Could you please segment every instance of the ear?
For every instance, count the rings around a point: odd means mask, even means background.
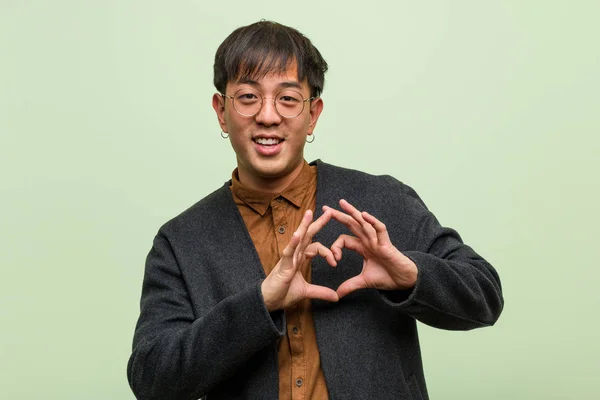
[[[322,98],[318,97],[310,102],[310,120],[308,132],[308,136],[312,134],[315,128],[320,115],[323,109],[323,102]]]
[[[222,131],[228,133],[227,125],[225,119],[225,103],[226,99],[220,93],[214,93],[212,100],[212,106],[215,111],[217,115],[218,121]]]

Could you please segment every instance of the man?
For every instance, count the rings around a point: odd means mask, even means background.
[[[229,182],[160,228],[147,259],[141,304],[128,371],[129,383],[139,399],[291,399],[428,399],[415,320],[443,329],[466,330],[494,324],[503,308],[500,281],[494,269],[461,240],[455,231],[441,226],[411,188],[388,176],[374,176],[320,162],[306,163],[302,154],[306,141],[312,135],[324,105],[321,95],[327,64],[312,43],[297,30],[272,22],[263,21],[235,30],[220,46],[215,56],[214,82],[218,92],[211,101],[224,136],[229,139],[237,157],[237,167]]]

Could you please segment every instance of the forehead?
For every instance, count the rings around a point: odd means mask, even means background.
[[[228,82],[227,85],[230,88],[237,88],[248,85],[258,89],[266,91],[287,88],[294,88],[303,91],[308,89],[308,82],[306,78],[301,81],[299,79],[298,69],[296,63],[290,63],[285,69],[279,70],[280,69],[264,72],[257,72],[241,73],[234,79]]]

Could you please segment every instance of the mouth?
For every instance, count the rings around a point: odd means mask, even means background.
[[[285,140],[281,138],[275,137],[265,137],[257,136],[252,139],[255,144],[255,149],[260,156],[267,157],[274,157],[281,153],[283,149],[283,144]]]
[[[283,139],[275,138],[271,138],[257,137],[252,140],[256,143],[263,146],[275,146],[283,142]]]

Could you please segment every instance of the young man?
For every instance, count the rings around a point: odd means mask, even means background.
[[[415,320],[443,329],[466,330],[494,324],[504,306],[497,271],[462,241],[455,231],[441,226],[411,188],[388,176],[374,176],[320,162],[308,164],[303,157],[304,144],[312,135],[323,107],[322,92],[327,64],[309,40],[294,29],[272,22],[263,21],[235,30],[217,50],[214,68],[217,91],[212,101],[224,137],[228,137],[237,156],[237,167],[229,182],[160,228],[147,259],[141,304],[128,371],[129,382],[138,399],[279,399],[428,399]]]

